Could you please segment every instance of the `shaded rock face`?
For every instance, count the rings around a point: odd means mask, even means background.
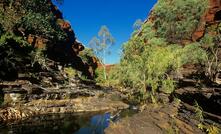
[[[221,1],[219,0],[209,0],[209,7],[204,15],[202,15],[201,21],[198,28],[197,29],[193,34],[192,36],[192,40],[195,41],[196,41],[204,36],[206,30],[208,26],[215,25],[213,26],[218,26],[219,22],[220,24],[221,18]],[[217,34],[212,32],[209,34]]]
[[[84,64],[87,66],[87,70],[89,71],[91,77],[94,78],[96,77],[95,71],[98,67],[99,60],[97,59],[99,58],[93,57],[89,57],[91,56],[87,57],[88,61],[88,62]]]
[[[51,3],[51,10],[54,15],[57,19],[58,23],[62,29],[64,31],[67,33],[68,37],[63,45],[61,44],[57,44],[48,49],[52,49],[52,53],[58,53],[62,53],[63,57],[59,60],[65,61],[72,64],[76,69],[83,72],[83,75],[87,76],[89,79],[93,79],[95,76],[95,71],[97,67],[97,62],[95,57],[88,57],[89,63],[83,62],[81,58],[79,57],[79,53],[84,50],[84,48],[83,44],[78,41],[75,36],[75,34],[69,22],[63,20],[63,18],[62,14],[58,9],[58,8]],[[52,56],[52,58],[56,60],[58,58]],[[53,55],[55,54],[51,54]]]
[[[17,36],[23,37],[23,39],[27,41],[33,48],[46,50],[46,54],[49,59],[54,61],[64,66],[67,65],[72,65],[72,67],[82,72],[82,74],[86,76],[91,79],[93,78],[95,68],[91,71],[90,65],[84,61],[82,59],[79,55],[80,52],[84,50],[84,45],[77,40],[74,32],[69,22],[65,21],[61,12],[52,2],[51,0],[43,1],[32,0],[27,2],[24,0],[16,0],[10,1],[6,0],[2,0],[0,3],[0,12],[8,12],[1,15],[11,17],[13,21],[8,24],[6,19],[2,19],[1,22],[6,28],[4,32],[11,32]],[[35,25],[35,23],[31,24],[27,21],[25,19],[29,20],[33,17],[30,15],[34,15],[38,16],[40,14],[42,19],[38,20],[40,25]],[[20,73],[21,70],[15,69],[15,73]],[[49,31],[51,32],[45,35],[44,30]],[[39,31],[30,29],[30,27],[35,29],[42,29]],[[94,65],[91,66],[96,66],[96,63],[94,61]],[[28,22],[28,24],[24,24],[23,22]],[[39,5],[41,7],[35,7]],[[36,21],[35,19],[30,21]],[[26,57],[20,57],[24,59]],[[23,23],[18,23],[21,21]],[[10,28],[6,27],[10,26]],[[26,64],[22,66],[26,66]]]
[[[51,6],[51,11],[56,19],[56,20],[60,27],[67,35],[67,39],[63,42],[57,43],[52,45],[48,45],[47,47],[49,55],[50,58],[56,61],[58,61],[65,65],[71,63],[74,68],[80,71],[86,76],[90,79],[93,79],[94,77],[94,72],[96,68],[91,68],[92,65],[92,67],[96,66],[97,63],[95,62],[90,66],[86,63],[82,61],[82,59],[78,56],[80,52],[84,50],[84,48],[83,44],[79,42],[76,38],[75,34],[72,28],[71,27],[70,23],[64,20],[63,21],[63,16],[59,9],[49,0],[48,1],[48,2]],[[44,44],[48,43],[47,42],[47,40],[42,38],[36,37],[34,37],[35,41],[33,42],[28,42],[32,44],[34,43],[34,46],[38,48],[45,48]],[[28,38],[30,40],[34,40],[29,38]],[[94,57],[90,57],[88,58],[92,58]]]
[[[55,53],[61,51],[65,52],[68,55],[75,57],[76,56],[80,53],[79,52],[84,50],[84,46],[79,42],[77,40],[75,36],[75,34],[72,28],[71,27],[70,23],[64,20],[63,21],[63,16],[62,14],[54,4],[49,1],[49,2],[51,5],[51,11],[57,20],[58,23],[60,27],[67,35],[67,39],[61,44],[51,45],[53,46],[51,47],[55,49],[54,50]],[[62,49],[57,46],[59,45],[63,48]]]

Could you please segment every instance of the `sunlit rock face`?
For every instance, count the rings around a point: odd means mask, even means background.
[[[182,40],[182,39],[178,42],[172,42],[175,43],[188,44],[192,42],[198,41],[207,33],[211,35],[216,35],[218,34],[216,28],[217,30],[219,23],[220,25],[221,19],[221,0],[208,0],[208,4],[204,6],[207,7],[207,8],[204,13],[202,13],[200,20],[197,26],[198,27],[193,28],[193,33],[189,33],[191,34],[191,38]],[[155,6],[150,13],[148,18],[146,19],[144,23],[154,23],[157,19],[157,15],[156,17],[153,13],[155,10]],[[180,21],[179,19],[176,21]],[[173,0],[171,0],[172,3]],[[195,14],[191,15],[194,16],[194,15]]]
[[[221,1],[219,0],[209,0],[209,3],[207,11],[202,16],[201,21],[198,28],[197,29],[193,34],[192,37],[193,41],[196,41],[204,36],[206,30],[208,26],[214,25],[212,26],[217,27],[219,24],[221,20]],[[218,34],[214,31],[209,31],[210,34]]]

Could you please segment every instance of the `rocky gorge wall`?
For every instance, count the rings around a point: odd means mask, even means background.
[[[199,6],[199,4],[194,7],[193,5],[198,3],[191,2],[193,3],[190,6],[191,1],[183,2],[185,1],[179,2],[181,1],[168,0],[170,1],[158,1],[149,14],[148,18],[145,20],[144,25],[153,25],[151,30],[157,33],[156,38],[165,38],[168,44],[178,44],[184,46],[193,43],[199,43],[199,44],[209,36],[212,38],[212,42],[219,45],[219,36],[221,33],[220,29],[221,19],[221,0],[203,0],[204,3]],[[183,72],[188,73],[188,70],[196,70],[196,66],[189,64],[184,66],[187,70]],[[147,31],[144,26],[138,33],[137,39],[144,34],[147,34]],[[200,46],[205,49],[210,51],[207,43]],[[217,54],[220,59],[221,52],[218,46]],[[197,68],[201,71],[202,69]],[[148,43],[148,41],[145,42]],[[191,71],[189,72],[195,72]]]
[[[95,70],[97,67],[97,65],[98,61],[93,57],[88,57],[89,62],[83,62],[80,56],[79,57],[79,53],[85,49],[84,45],[80,42],[78,41],[72,28],[71,29],[71,24],[63,19],[63,16],[59,9],[49,0],[49,2],[51,5],[51,10],[57,20],[57,21],[61,28],[67,35],[68,36],[66,40],[63,44],[57,44],[49,48],[52,53],[62,53],[60,54],[65,55],[66,59],[60,59],[63,61],[65,60],[70,63],[78,70],[82,71],[84,75],[88,77],[89,79],[93,79],[95,76]],[[53,55],[52,57],[53,59],[57,59],[58,58],[54,57],[54,54],[52,54]]]
[[[40,50],[44,50],[47,57],[51,60],[63,66],[70,65],[77,70],[90,79],[93,79],[95,70],[97,66],[97,61],[94,61],[92,57],[90,58],[91,62],[83,61],[81,57],[79,56],[79,52],[84,51],[84,46],[81,42],[77,41],[74,31],[71,27],[70,23],[64,20],[62,13],[59,10],[52,2],[51,0],[43,1],[37,1],[35,0],[27,2],[23,0],[14,0],[10,2],[6,0],[0,1],[1,16],[2,14],[3,18],[0,23],[4,28],[5,32],[9,32],[26,40],[31,46],[34,51]],[[31,15],[35,15],[36,19],[42,18],[47,20],[39,19],[39,24],[35,21]],[[7,20],[11,22],[7,25]],[[24,24],[24,22],[28,22],[28,24]],[[53,29],[49,29],[51,25]],[[62,39],[58,39],[60,35]],[[18,72],[23,69],[19,69]]]

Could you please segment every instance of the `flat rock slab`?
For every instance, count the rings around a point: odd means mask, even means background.
[[[145,110],[144,111],[134,115],[135,116],[125,118],[120,121],[116,123],[112,123],[109,128],[105,129],[106,134],[163,134],[170,133],[191,134],[199,134],[204,133],[192,124],[188,123],[187,124],[185,120],[181,120],[178,115],[178,111],[177,107],[171,104],[172,105],[154,107],[153,105],[147,106]]]
[[[57,114],[64,113],[73,113],[94,112],[111,112],[119,110],[126,109],[130,106],[120,101],[114,101],[108,98],[88,97],[84,97],[86,98],[69,99],[63,100],[36,100],[17,106],[13,107],[9,107],[0,109],[0,123],[5,123],[18,120],[24,119],[35,115],[48,114],[54,114],[59,113]]]
[[[51,100],[39,100],[33,101],[29,103],[27,103],[23,106],[26,107],[33,108],[33,110],[37,111],[42,114],[55,113],[63,113],[82,112],[87,112],[106,111],[111,111],[125,109],[129,107],[128,105],[120,101],[113,101],[107,98],[88,97],[84,97],[84,98],[71,99],[63,100],[55,100],[57,101]]]

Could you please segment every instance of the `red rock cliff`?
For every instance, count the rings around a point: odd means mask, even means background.
[[[221,20],[221,0],[209,0],[209,5],[207,11],[202,16],[201,21],[198,28],[197,29],[193,34],[192,37],[193,41],[196,41],[204,36],[205,32],[207,27],[213,25],[216,27],[217,27]],[[209,32],[212,34],[217,34],[215,33],[211,31]]]

